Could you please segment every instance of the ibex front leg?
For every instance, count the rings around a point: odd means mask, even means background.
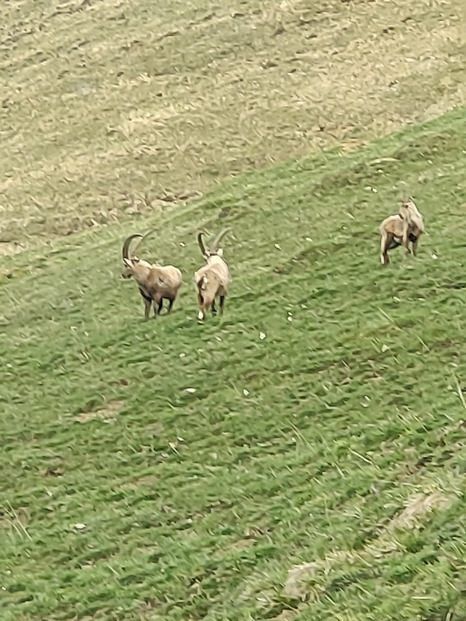
[[[412,252],[409,245],[410,242],[409,237],[409,227],[407,223],[405,223],[404,232],[403,230],[402,244],[403,246],[406,250],[406,256]]]
[[[140,292],[144,302],[145,308],[145,320],[147,321],[149,318],[151,305],[152,303],[152,298],[145,293],[141,288]]]

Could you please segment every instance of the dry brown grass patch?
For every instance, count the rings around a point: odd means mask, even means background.
[[[31,234],[52,237],[107,223],[98,216],[117,208],[116,219],[130,219],[131,213],[117,204],[121,195],[183,196],[201,193],[218,181],[252,168],[265,166],[336,144],[350,150],[386,133],[433,117],[465,101],[464,28],[457,2],[406,0],[361,2],[281,0],[265,7],[259,0],[236,1],[226,6],[206,6],[194,0],[180,7],[161,5],[155,15],[151,5],[142,0],[137,11],[118,2],[68,3],[52,12],[46,3],[8,5],[5,10],[3,31],[15,42],[5,42],[3,97],[0,119],[4,122],[0,162],[2,229],[18,242]],[[155,203],[140,204],[140,212],[151,212]]]
[[[85,423],[96,419],[100,419],[107,423],[112,423],[116,421],[116,417],[121,410],[124,406],[124,402],[115,400],[116,401],[109,401],[105,406],[100,409],[96,411],[83,411],[77,416],[76,420],[82,423]]]

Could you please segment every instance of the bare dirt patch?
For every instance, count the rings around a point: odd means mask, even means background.
[[[124,402],[120,401],[110,401],[102,408],[96,411],[83,411],[77,416],[76,420],[82,423],[85,423],[96,419],[100,419],[107,423],[112,423],[116,421],[116,417],[121,410],[124,406]]]

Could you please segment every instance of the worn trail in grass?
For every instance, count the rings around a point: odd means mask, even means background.
[[[464,177],[465,110],[457,110],[431,123],[391,136],[347,157],[334,152],[246,175],[221,186],[202,201],[141,223],[141,228],[158,227],[141,254],[181,266],[186,280],[173,314],[146,323],[136,286],[120,278],[120,247],[127,230],[119,224],[2,260],[0,269],[1,359],[0,375],[2,496],[0,526],[2,619],[256,619],[462,619],[466,614],[463,590],[466,552],[464,541],[465,293],[463,221],[466,192]],[[194,233],[202,226],[213,232],[228,224],[233,230],[224,243],[234,282],[224,316],[198,325],[191,276],[200,259]],[[393,250],[389,269],[379,266],[377,225],[387,214],[396,212],[400,179],[407,183],[425,217],[427,232],[421,239],[418,259],[405,259]]]

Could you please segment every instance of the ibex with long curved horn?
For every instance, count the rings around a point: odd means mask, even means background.
[[[134,255],[136,250],[149,233],[144,234],[146,235],[136,234],[130,235],[124,242],[122,251],[125,267],[122,273],[123,278],[129,278],[133,277],[137,283],[145,305],[145,320],[149,318],[150,310],[152,303],[154,308],[154,316],[157,316],[161,311],[164,299],[169,300],[168,312],[170,312],[182,282],[182,276],[180,270],[173,266],[166,266],[152,265],[146,261],[141,260]],[[135,238],[139,238],[131,251],[130,252],[131,243]]]
[[[204,320],[207,309],[211,308],[213,314],[216,313],[215,300],[216,296],[219,296],[220,312],[223,312],[225,299],[228,287],[231,281],[229,270],[227,265],[223,258],[223,250],[218,246],[223,236],[231,229],[227,228],[222,230],[215,238],[211,245],[207,249],[202,239],[203,233],[199,232],[197,236],[198,243],[203,256],[207,264],[196,271],[194,276],[198,294],[199,309],[198,318],[201,322]]]
[[[423,219],[414,202],[410,197],[404,194],[401,199],[401,202],[399,214],[390,216],[383,221],[380,226],[381,242],[381,261],[383,265],[389,264],[388,250],[403,245],[406,249],[407,253],[411,252],[415,256],[420,235],[424,232],[424,226]],[[411,241],[411,249],[409,244]]]

